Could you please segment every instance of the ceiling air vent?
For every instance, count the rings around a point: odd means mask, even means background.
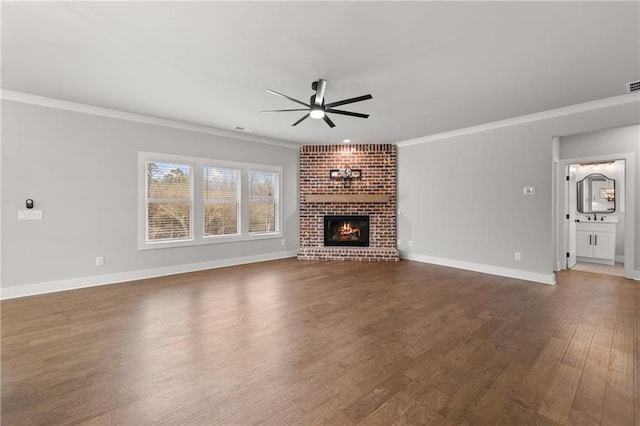
[[[638,80],[631,82],[627,83],[627,92],[630,93],[640,91],[640,80]]]

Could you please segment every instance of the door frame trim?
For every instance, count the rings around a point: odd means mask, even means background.
[[[568,242],[566,237],[568,230],[568,225],[565,218],[565,206],[567,202],[568,193],[566,189],[566,175],[569,165],[584,162],[592,162],[616,160],[625,160],[625,234],[624,277],[631,279],[638,279],[635,272],[635,224],[636,220],[635,201],[636,196],[635,179],[635,153],[620,153],[565,159],[561,159],[558,164],[558,173],[555,173],[556,177],[555,185],[557,197],[555,204],[554,220],[557,224],[555,233],[556,241],[555,247],[562,248],[556,252],[557,258],[553,261],[558,270],[566,269],[566,261],[562,261],[561,256],[565,256],[568,248]]]

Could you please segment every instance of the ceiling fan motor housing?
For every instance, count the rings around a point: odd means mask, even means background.
[[[316,94],[315,94],[310,97],[310,105],[313,106],[318,106],[320,105],[316,105]],[[325,101],[323,98],[322,103],[322,104],[323,109],[325,105]]]

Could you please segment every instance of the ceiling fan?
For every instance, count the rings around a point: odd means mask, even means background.
[[[267,113],[274,112],[308,111],[302,118],[291,125],[296,126],[304,120],[309,117],[316,119],[322,119],[332,128],[336,126],[326,113],[338,114],[368,119],[369,115],[360,113],[334,109],[334,107],[371,99],[372,95],[370,94],[329,103],[325,103],[324,97],[327,84],[326,80],[320,79],[312,83],[312,88],[316,93],[312,95],[308,104],[268,88],[267,92],[290,100],[307,107],[303,109],[289,109],[262,111]]]

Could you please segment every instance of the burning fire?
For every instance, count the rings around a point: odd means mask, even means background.
[[[338,239],[344,241],[342,240],[346,240],[361,239],[361,231],[359,227],[352,227],[351,222],[344,222],[338,230]]]

